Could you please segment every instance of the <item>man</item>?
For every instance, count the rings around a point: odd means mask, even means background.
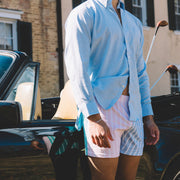
[[[84,130],[86,155],[88,156],[92,177],[93,180],[111,180],[115,179],[128,180],[134,180],[135,178],[140,158],[143,152],[144,139],[143,132],[143,119],[147,138],[145,142],[149,145],[155,145],[159,138],[159,131],[153,120],[153,115],[150,97],[148,77],[146,71],[146,66],[143,57],[143,35],[141,23],[138,19],[124,9],[123,4],[117,0],[88,0],[77,7],[71,12],[66,22],[66,35],[65,42],[66,46],[65,53],[65,59],[67,71],[78,108],[79,114],[76,125],[79,130],[83,126]]]

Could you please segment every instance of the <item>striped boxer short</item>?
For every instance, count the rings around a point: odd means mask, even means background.
[[[134,122],[130,121],[129,120],[129,110],[128,106],[129,96],[121,95],[121,96],[118,100],[113,106],[113,107],[107,110],[103,109],[97,102],[99,112],[100,112],[101,117],[106,123],[110,129],[112,135],[114,140],[113,141],[109,140],[111,147],[112,148],[106,148],[100,147],[96,145],[93,143],[88,131],[88,124],[89,120],[85,119],[83,124],[85,141],[85,153],[87,156],[105,158],[112,158],[119,157],[121,153],[124,154],[134,156],[141,156],[143,152],[144,142],[144,137],[143,124],[142,119],[139,120]]]

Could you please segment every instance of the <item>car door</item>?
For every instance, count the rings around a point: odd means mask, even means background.
[[[53,120],[43,120],[40,112],[36,112],[38,104],[38,87],[39,65],[38,63],[30,62],[32,63],[27,63],[14,81],[13,85],[9,89],[4,99],[6,101],[18,101],[22,107],[22,123],[16,128],[0,129],[0,180],[22,180],[20,179],[34,180],[63,179],[61,178],[69,179],[68,174],[75,178],[77,170],[76,168],[79,161],[79,147],[77,137],[81,134],[74,129],[74,124],[71,120],[67,121]],[[78,179],[82,179],[82,173],[80,169],[78,176]]]

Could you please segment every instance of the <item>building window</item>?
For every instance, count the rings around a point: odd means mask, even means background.
[[[180,0],[168,0],[168,11],[169,25],[169,29],[171,30],[175,30],[180,31]]]
[[[154,0],[125,0],[124,3],[125,1],[125,6],[126,10],[127,10],[137,17],[138,18],[139,18],[143,25],[146,26],[153,27],[155,26],[154,13]]]
[[[178,92],[180,92],[180,72],[178,71],[176,72],[170,73],[170,80],[171,90],[171,94]]]
[[[175,18],[176,26],[176,30],[180,30],[180,0],[175,0]]]
[[[0,8],[0,42],[0,49],[11,50],[18,50],[17,35],[17,20],[20,20],[21,18],[22,11],[11,10]]]
[[[133,0],[132,3],[132,10],[133,14],[141,20],[144,26],[145,25],[146,27],[147,23],[147,19],[146,4],[146,0]]]
[[[87,1],[85,0],[73,0],[73,8],[74,8],[79,5],[83,2]]]
[[[0,49],[11,50],[17,50],[17,32],[16,23],[9,21],[10,22],[6,21],[0,20],[0,33],[1,31],[0,36]]]

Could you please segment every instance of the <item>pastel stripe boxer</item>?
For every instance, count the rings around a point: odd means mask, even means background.
[[[121,152],[122,153],[128,155],[137,156],[141,156],[143,152],[144,142],[143,124],[142,119],[138,121],[134,122],[129,121],[129,110],[128,106],[129,96],[121,95],[121,96],[117,102],[113,105],[113,107],[107,110],[103,109],[97,102],[99,112],[100,112],[101,117],[106,123],[109,127],[114,140],[113,141],[109,140],[111,145],[111,148],[106,148],[100,147],[94,144],[93,143],[91,137],[89,136],[88,125],[89,120],[88,119],[84,119],[83,128],[84,126],[85,148],[85,154],[92,157],[111,158],[119,157]]]

